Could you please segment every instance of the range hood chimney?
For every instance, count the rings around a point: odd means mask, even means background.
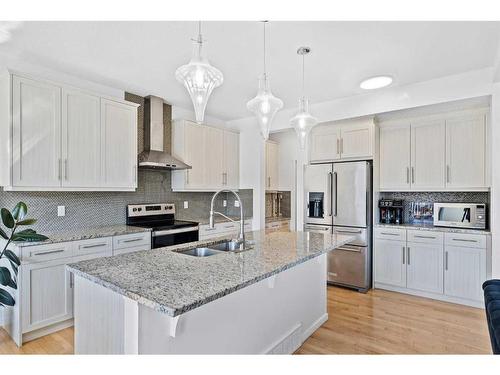
[[[144,98],[144,151],[139,154],[138,160],[140,168],[145,169],[176,170],[191,169],[192,167],[181,161],[173,157],[169,152],[165,151],[167,147],[164,143],[163,99],[155,96],[149,96]],[[171,129],[166,130],[171,131]]]

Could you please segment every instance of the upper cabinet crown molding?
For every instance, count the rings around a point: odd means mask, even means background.
[[[313,128],[310,137],[310,147],[309,158],[311,163],[328,162],[342,160],[365,160],[373,158],[375,139],[375,123],[373,117],[320,124]]]
[[[487,127],[488,109],[482,108],[416,118],[392,120],[380,124],[380,191],[487,191],[489,187],[487,175]]]
[[[239,189],[239,133],[226,129],[205,125],[201,125],[188,120],[174,120],[172,124],[172,152],[173,156],[185,161],[192,169],[172,171],[172,191],[216,191],[222,189],[228,189],[235,190]]]
[[[0,146],[0,184],[8,191],[134,191],[137,185],[137,104],[120,99],[106,97],[66,85],[14,74],[9,71],[1,71],[0,76],[0,131],[2,142]],[[114,111],[108,111],[109,105],[113,105]]]

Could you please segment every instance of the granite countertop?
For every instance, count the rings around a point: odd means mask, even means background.
[[[179,253],[173,250],[193,248],[215,243],[222,240],[202,241],[166,248],[161,248],[79,262],[67,266],[70,271],[74,273],[165,314],[174,317],[290,268],[327,252],[352,240],[353,236],[328,234],[309,232],[276,232],[267,234],[263,231],[249,232],[246,238],[255,240],[254,249],[237,253],[224,252],[211,256],[200,258]]]
[[[474,229],[460,228],[456,228],[438,227],[431,224],[389,224],[379,223],[374,225],[376,226],[374,227],[403,229],[420,230],[435,231],[453,233],[481,234],[489,235],[491,231],[487,230]]]
[[[84,228],[76,230],[53,232],[48,232],[40,231],[40,233],[50,238],[44,241],[30,242],[14,242],[14,245],[18,247],[23,247],[41,245],[63,242],[106,237],[152,231],[150,228],[144,228],[125,225],[115,225],[111,226],[106,226],[95,228]]]

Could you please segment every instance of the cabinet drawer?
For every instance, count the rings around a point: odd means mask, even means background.
[[[406,230],[404,229],[391,228],[379,227],[380,228],[375,228],[375,238],[390,240],[401,241],[406,241]]]
[[[151,232],[142,232],[144,233],[139,233],[123,235],[113,237],[113,251],[127,248],[136,247],[143,246],[141,247],[151,248]]]
[[[24,261],[33,262],[40,262],[57,259],[67,258],[72,256],[73,254],[71,243],[67,242],[61,243],[49,244],[45,245],[33,246],[22,247],[22,255],[21,259]]]
[[[112,249],[112,237],[107,237],[103,238],[99,238],[79,241],[74,241],[74,247],[73,252],[74,256],[88,255],[93,254],[97,254],[109,252],[111,255]]]
[[[480,235],[461,233],[445,233],[445,245],[458,246],[463,247],[486,248],[486,235]]]
[[[407,242],[424,243],[435,244],[439,245],[443,244],[443,232],[430,231],[412,230],[407,230]]]

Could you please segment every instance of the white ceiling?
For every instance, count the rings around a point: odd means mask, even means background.
[[[270,34],[269,70],[273,92],[285,102],[285,108],[296,107],[300,91],[301,61],[295,50],[302,45],[310,46],[313,52],[306,59],[306,89],[312,103],[360,94],[359,82],[366,77],[382,74],[394,76],[394,85],[403,85],[467,71],[493,66],[499,45],[500,23],[494,22],[271,22],[268,27]],[[175,69],[189,60],[191,53],[191,38],[197,34],[197,22],[26,22],[12,32],[12,40],[0,45],[0,54],[15,55],[22,60],[107,85],[145,95],[152,94],[165,98],[171,104],[191,109],[191,102],[185,90],[174,78]],[[207,114],[227,120],[250,116],[246,109],[246,102],[255,96],[258,76],[262,68],[262,24],[257,22],[204,22],[203,27],[209,61],[224,73],[224,84],[214,91],[207,108]]]

